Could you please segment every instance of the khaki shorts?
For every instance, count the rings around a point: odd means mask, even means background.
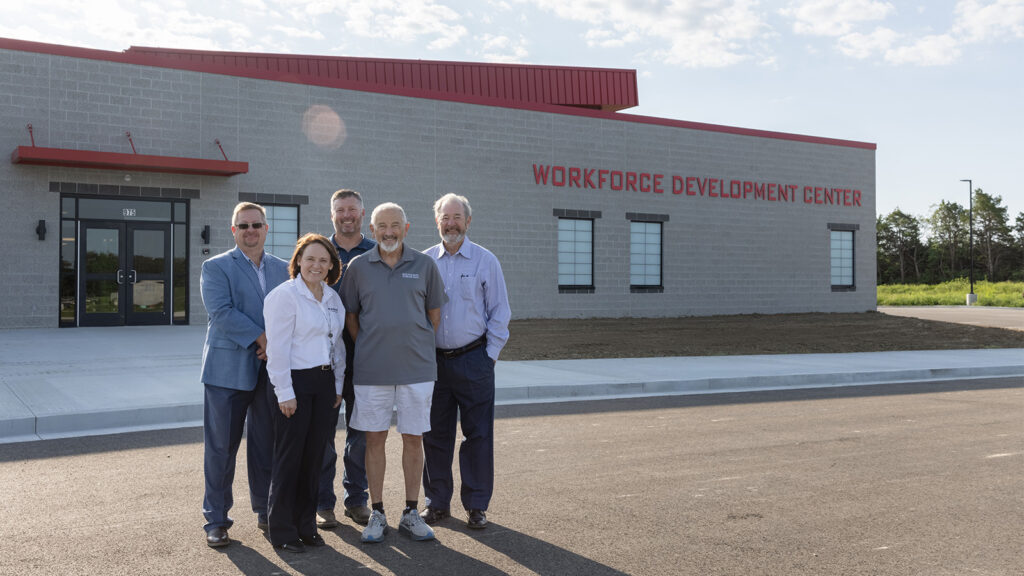
[[[390,386],[354,385],[355,399],[351,427],[357,430],[372,432],[387,431],[390,427],[393,412],[398,409],[397,431],[402,434],[421,435],[430,430],[430,412],[434,381],[420,383]]]

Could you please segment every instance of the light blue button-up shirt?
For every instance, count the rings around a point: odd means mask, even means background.
[[[243,255],[253,268],[257,275],[260,285],[262,294],[265,298],[267,292],[265,270],[266,272],[266,253],[265,251],[261,257],[261,261],[258,266],[243,251]]]
[[[505,281],[499,262],[492,252],[466,239],[454,255],[448,253],[441,243],[423,251],[434,259],[443,279],[448,300],[441,308],[441,320],[435,336],[436,346],[443,349],[459,348],[471,343],[486,333],[486,353],[493,361],[497,359],[509,336],[508,326],[511,315]]]

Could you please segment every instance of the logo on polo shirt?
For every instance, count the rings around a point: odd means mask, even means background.
[[[402,273],[402,277],[404,278],[413,279],[417,279],[420,277],[419,274],[413,273]]]

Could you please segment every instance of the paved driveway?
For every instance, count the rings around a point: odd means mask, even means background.
[[[879,306],[877,311],[890,315],[919,318],[921,319],[1009,329],[1024,331],[1024,308],[1005,308],[974,306],[970,307],[962,306]]]
[[[233,544],[220,552],[206,547],[201,527],[202,465],[201,430],[189,429],[1,445],[0,574],[224,574],[567,575],[959,575],[1020,576],[1024,517],[1024,381],[1010,380],[713,395],[501,407],[497,427],[497,492],[489,514],[494,524],[484,531],[468,531],[455,518],[437,529],[437,542],[415,543],[393,531],[384,545],[364,546],[351,523],[324,534],[329,546],[303,555],[278,555],[255,527],[244,485],[244,462],[238,466]],[[398,438],[391,437],[385,503],[393,527],[402,504]]]

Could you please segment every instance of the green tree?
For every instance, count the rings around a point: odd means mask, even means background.
[[[1016,217],[1013,229],[1013,233],[1015,237],[1016,250],[1018,261],[1017,266],[1010,276],[1010,280],[1019,281],[1024,280],[1024,212],[1020,212]]]
[[[908,274],[912,269],[915,281],[920,279],[920,271],[919,262],[923,247],[920,236],[920,223],[915,217],[896,208],[893,212],[883,218],[878,229],[878,250],[884,253],[887,259],[898,266],[899,278],[899,283],[906,283]]]
[[[967,237],[968,211],[962,206],[954,202],[941,201],[926,220],[930,232],[929,241],[936,249],[938,260],[935,280],[950,280],[958,276],[962,269],[958,256],[962,251],[962,247]]]
[[[1003,206],[1001,196],[992,196],[983,192],[981,188],[976,188],[974,194],[974,211],[975,233],[977,241],[977,249],[990,281],[1000,281],[999,266],[1001,260],[1012,242],[1008,220],[1007,208]]]

